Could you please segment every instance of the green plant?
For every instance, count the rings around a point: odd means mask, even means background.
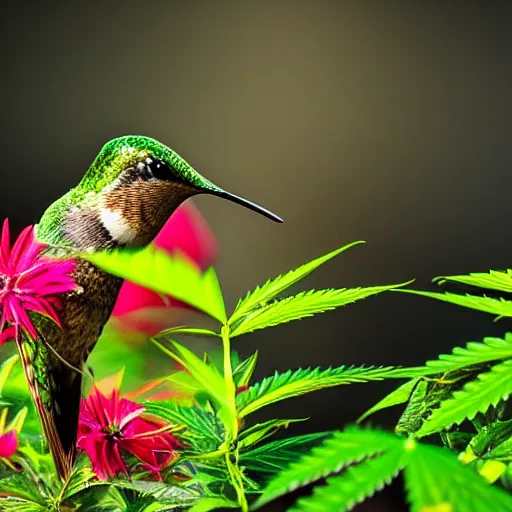
[[[39,433],[37,422],[26,423],[19,436],[20,448],[8,461],[16,471],[6,466],[0,474],[0,508],[15,511],[60,510],[136,511],[153,512],[182,509],[201,512],[223,508],[254,510],[283,494],[328,477],[325,485],[316,486],[311,496],[299,499],[291,510],[317,511],[348,510],[390,482],[400,471],[404,471],[408,501],[413,511],[436,512],[512,510],[510,463],[512,459],[511,420],[506,401],[511,390],[512,335],[475,342],[417,368],[367,367],[302,368],[273,374],[256,383],[253,378],[259,354],[240,360],[231,347],[241,335],[330,310],[387,291],[406,291],[475,307],[492,300],[497,309],[487,311],[503,316],[506,311],[512,312],[512,302],[487,298],[422,292],[402,288],[409,283],[365,288],[313,290],[286,296],[290,287],[339,254],[361,242],[356,242],[272,279],[240,299],[232,314],[228,315],[214,269],[202,273],[183,256],[166,254],[152,247],[136,251],[119,251],[81,255],[108,272],[181,300],[210,316],[218,327],[181,326],[162,331],[154,337],[154,344],[181,368],[160,378],[178,392],[178,396],[140,402],[148,418],[156,418],[181,444],[176,457],[159,474],[156,482],[132,455],[124,459],[128,474],[98,480],[86,455],[80,457],[69,480],[60,482]],[[386,379],[407,380],[363,415],[360,421],[386,407],[407,404],[394,433],[373,428],[352,426],[343,431],[314,433],[275,440],[273,434],[307,418],[276,418],[254,425],[250,415],[271,404],[324,388]],[[512,291],[512,273],[494,273],[445,279]],[[220,347],[199,356],[174,338],[191,335],[208,337]],[[13,412],[29,406],[27,419],[34,413],[22,390],[3,394],[0,386],[0,398]],[[16,358],[6,360],[0,372],[0,385],[16,370]]]

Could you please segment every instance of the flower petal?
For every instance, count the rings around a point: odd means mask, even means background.
[[[10,248],[10,234],[9,223],[8,219],[5,219],[3,224],[2,231],[0,249],[0,272],[4,273],[8,273],[9,268]]]
[[[12,456],[16,451],[18,447],[18,441],[16,431],[12,430],[0,436],[0,458],[8,458]]]

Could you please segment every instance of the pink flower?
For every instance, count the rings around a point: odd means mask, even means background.
[[[0,459],[7,459],[11,457],[17,451],[18,443],[17,434],[15,430],[11,430],[1,435],[0,436]]]
[[[6,424],[8,409],[4,408],[0,414],[0,461],[1,461],[15,471],[17,470],[16,466],[9,460],[16,452],[18,447],[18,434],[22,427],[26,414],[26,408],[20,411],[12,421],[7,426]]]
[[[128,475],[128,471],[121,452],[129,452],[140,460],[144,468],[158,475],[162,469],[177,457],[176,450],[181,446],[176,438],[166,430],[166,425],[161,422],[143,417],[144,407],[125,398],[119,398],[119,390],[114,390],[109,399],[98,390],[95,386],[89,395],[82,403],[79,422],[78,439],[78,447],[87,453],[92,462],[93,468],[99,479],[105,480],[122,472]]]
[[[169,296],[163,296],[130,282],[124,282],[114,309],[112,316],[122,321],[125,326],[150,335],[154,334],[165,328],[178,323],[178,310],[190,309],[187,305]],[[178,208],[164,226],[153,242],[156,246],[171,253],[179,249],[203,270],[212,265],[216,255],[216,245],[214,237],[197,208],[190,201]]]
[[[19,339],[20,330],[33,339],[38,337],[36,329],[28,313],[30,311],[47,316],[60,325],[56,309],[59,305],[58,294],[68,292],[77,288],[70,275],[75,265],[73,260],[52,259],[41,255],[47,246],[35,240],[33,225],[24,229],[11,249],[9,225],[7,218],[3,225],[1,236],[0,249],[0,343],[13,338]],[[6,323],[12,327],[4,330]]]

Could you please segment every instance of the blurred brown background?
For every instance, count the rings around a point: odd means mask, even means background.
[[[228,202],[204,196],[196,200],[218,237],[222,255],[217,268],[230,306],[248,289],[274,275],[358,238],[369,242],[339,257],[310,277],[303,287],[335,287],[382,284],[417,278],[416,287],[429,287],[432,276],[510,267],[509,202],[512,185],[510,148],[512,68],[511,4],[507,2],[445,2],[441,3],[300,1],[248,2],[91,2],[83,3],[3,2],[1,9],[0,52],[2,61],[0,134],[2,193],[0,217],[9,216],[16,229],[36,221],[45,207],[77,182],[105,141],[128,133],[151,135],[172,147],[213,182],[271,208],[286,220],[280,226]],[[419,364],[454,345],[509,329],[506,320],[494,325],[490,316],[406,295],[387,294],[314,318],[249,335],[236,344],[244,355],[258,348],[262,359],[258,376],[287,367],[349,364]],[[310,424],[292,431],[334,429],[352,421],[390,388],[389,384],[346,387],[301,398],[264,413],[288,417],[312,415]],[[398,485],[357,510],[400,510],[402,488]],[[392,410],[373,421],[390,426],[398,413]],[[284,501],[272,510],[285,509]]]

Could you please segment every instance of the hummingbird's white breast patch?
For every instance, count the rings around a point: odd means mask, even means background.
[[[100,220],[105,228],[116,242],[123,244],[131,244],[136,240],[139,233],[126,222],[123,218],[120,212],[112,210],[108,208],[102,207],[100,210]]]

